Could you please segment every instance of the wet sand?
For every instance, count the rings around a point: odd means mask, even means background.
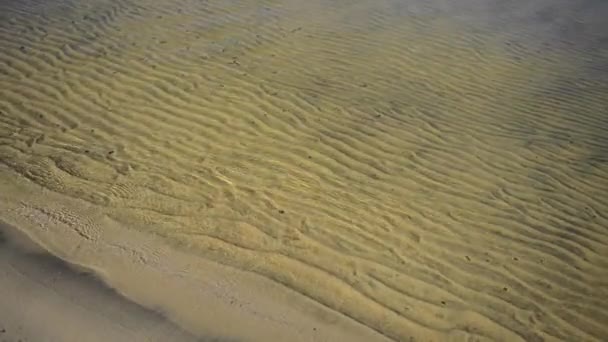
[[[171,1],[90,0],[1,2],[0,14],[0,218],[56,257],[95,273],[82,279],[75,272],[56,285],[35,286],[53,270],[20,251],[3,251],[14,269],[32,269],[27,277],[5,272],[5,288],[29,283],[38,300],[65,317],[128,336],[143,326],[159,326],[158,334],[183,334],[184,339],[214,336],[235,340],[404,341],[604,341],[608,335],[608,95],[608,5],[600,1],[396,1]],[[104,299],[116,304],[107,310],[128,311],[131,325],[122,330],[86,306],[78,310],[57,293],[66,288],[85,292],[93,305]],[[56,319],[37,309],[24,335],[45,331]],[[6,299],[2,303],[9,321],[26,314]]]

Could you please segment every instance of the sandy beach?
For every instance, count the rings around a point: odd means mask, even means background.
[[[125,300],[94,278],[91,272],[65,262],[42,249],[23,236],[19,236],[20,232],[12,227],[2,224],[0,228],[0,306],[3,310],[0,314],[0,341],[66,341],[70,340],[101,341],[167,341],[171,340],[194,341],[198,339],[167,322],[153,312],[147,311]]]
[[[209,261],[192,254],[183,253],[156,236],[141,233],[120,225],[89,206],[58,194],[44,191],[40,201],[36,198],[41,194],[34,191],[7,170],[0,167],[2,189],[8,194],[37,194],[23,197],[16,201],[0,194],[3,218],[19,227],[2,223],[2,281],[0,285],[3,299],[0,303],[5,310],[0,315],[1,329],[16,336],[5,341],[75,341],[83,339],[87,341],[262,341],[273,340],[330,341],[346,339],[353,341],[388,341],[386,337],[278,284],[261,277]]]
[[[332,1],[66,0],[0,2],[0,341],[503,341],[608,341],[608,30],[608,5],[601,1],[396,0]]]

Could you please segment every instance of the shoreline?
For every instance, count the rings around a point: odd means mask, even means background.
[[[235,341],[216,337],[196,337],[169,321],[160,313],[143,307],[122,296],[103,282],[91,271],[50,254],[16,228],[0,221],[0,286],[5,292],[0,298],[0,341],[67,341],[77,337],[87,341],[165,341],[169,340],[188,341]]]
[[[136,312],[135,324],[165,321],[169,331],[185,333],[184,342],[198,335],[204,341],[261,341],[265,340],[322,341],[344,340],[355,341],[388,341],[386,337],[283,286],[260,276],[219,264],[175,248],[159,237],[124,227],[105,216],[92,206],[42,188],[38,194],[31,187],[32,183],[13,174],[11,170],[3,166],[0,170],[0,188],[4,190],[0,196],[0,215],[6,232],[9,226],[18,233],[7,236],[21,236],[17,241],[32,240],[24,245],[35,246],[36,253],[65,269],[73,269],[63,279],[72,286],[88,293],[87,299],[97,303],[107,296],[117,303],[116,308],[133,306]],[[29,262],[33,268],[40,268],[34,276],[45,277],[51,270],[39,265],[23,253],[12,253],[18,262]],[[37,289],[41,300],[49,301],[48,296],[62,299],[53,294],[53,287]],[[79,273],[81,268],[93,273],[93,277]],[[16,278],[4,277],[14,283]],[[97,320],[92,316],[81,319]],[[30,278],[33,283],[39,278]]]

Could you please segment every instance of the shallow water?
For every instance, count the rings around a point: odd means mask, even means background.
[[[119,222],[160,235],[207,258],[264,275],[395,340],[526,340],[603,341],[608,335],[608,195],[608,20],[608,4],[600,1],[420,1],[123,1],[1,2],[0,6],[0,161],[39,186],[92,204]],[[83,239],[91,239],[95,232],[82,231]]]

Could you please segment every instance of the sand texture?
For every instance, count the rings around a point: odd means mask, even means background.
[[[0,224],[0,314],[0,341],[173,341],[198,341],[199,339],[183,331],[157,315],[125,300],[103,285],[88,271],[66,263],[42,250],[26,238],[14,236],[17,231],[4,224]]]
[[[0,218],[61,259],[93,271],[99,284],[65,281],[93,292],[110,287],[117,308],[133,307],[133,324],[159,324],[159,334],[177,332],[193,337],[217,336],[246,341],[608,341],[608,3],[601,1],[364,0],[360,1],[220,0],[30,0],[0,2]],[[57,301],[37,288],[41,301]],[[2,287],[18,284],[14,274]],[[92,326],[94,315],[82,321]]]

